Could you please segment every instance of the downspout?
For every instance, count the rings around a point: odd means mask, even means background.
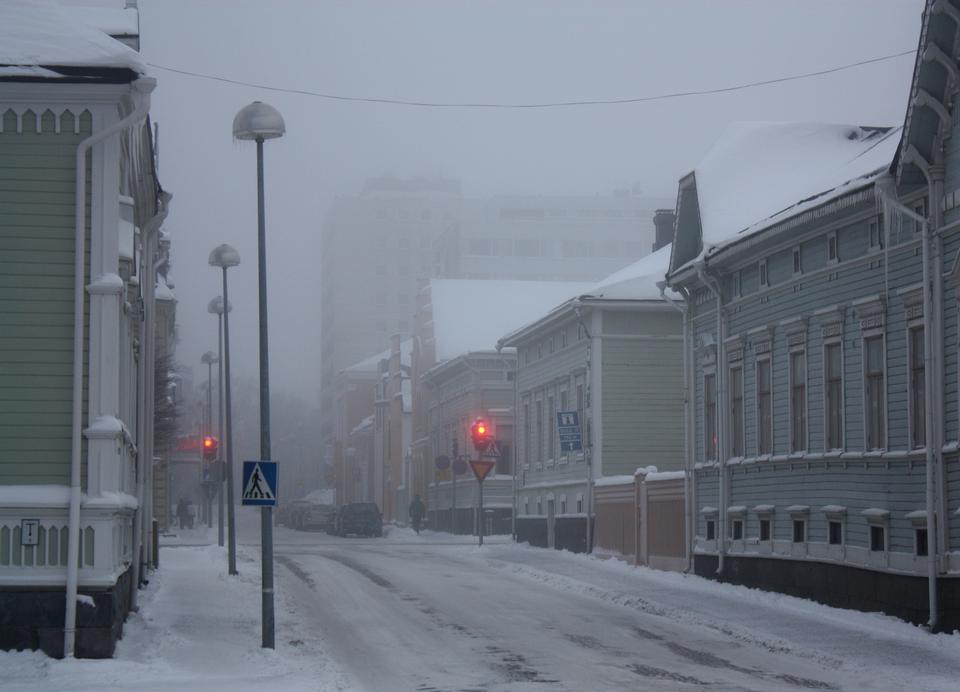
[[[715,296],[716,306],[717,353],[716,358],[716,414],[717,439],[716,452],[717,456],[719,487],[718,530],[717,543],[718,561],[717,574],[722,577],[725,563],[727,533],[726,532],[726,513],[728,489],[726,442],[727,435],[725,427],[727,398],[726,394],[725,357],[725,333],[724,314],[721,290],[715,279],[707,273],[704,260],[696,263],[696,271],[699,278]]]
[[[594,483],[593,458],[593,442],[597,432],[591,424],[590,433],[586,440],[585,455],[587,478],[586,517],[585,538],[585,553],[592,554],[592,527]],[[593,337],[582,316],[580,309],[581,303],[577,297],[573,302],[573,309],[579,326],[583,328],[587,339],[586,367],[585,380],[585,398],[584,405],[586,414],[587,401],[590,409],[589,419],[592,420],[595,404],[592,389],[593,370],[592,366],[593,350]],[[585,426],[581,420],[581,431]]]
[[[121,120],[83,140],[77,147],[75,170],[75,256],[72,404],[71,486],[69,503],[68,546],[64,635],[64,656],[73,658],[74,654],[76,627],[76,607],[79,571],[78,559],[79,555],[81,487],[83,368],[85,281],[86,189],[86,155],[93,146],[139,122],[147,115],[150,105],[150,94],[156,86],[156,79],[142,76],[130,84],[140,97],[134,110]]]
[[[687,548],[687,566],[684,572],[689,572],[692,566],[693,556],[693,527],[690,517],[690,510],[693,506],[692,492],[693,478],[692,447],[690,443],[691,419],[692,410],[690,393],[691,387],[688,365],[689,358],[688,337],[688,317],[689,307],[685,302],[675,300],[666,296],[665,291],[667,287],[666,281],[658,282],[661,298],[681,314],[683,341],[682,355],[683,359],[684,435],[684,455],[685,467],[684,490],[684,500],[688,515],[685,519],[685,540]]]
[[[924,376],[926,419],[925,469],[926,473],[925,499],[927,520],[928,554],[928,601],[929,615],[928,626],[932,631],[937,627],[939,610],[937,587],[938,561],[940,546],[937,505],[936,479],[937,449],[940,444],[937,437],[939,411],[936,407],[938,398],[933,391],[942,386],[942,380],[935,379],[933,356],[933,306],[934,302],[930,269],[930,241],[931,225],[923,218],[899,203],[895,196],[894,181],[890,176],[877,181],[877,188],[885,218],[891,219],[896,212],[922,224],[923,230],[921,235],[922,261],[924,352]],[[931,192],[936,188],[929,172],[928,167],[914,161],[927,178]],[[931,195],[931,206],[939,208],[939,201]],[[942,272],[938,269],[934,274],[941,277]],[[934,215],[935,227],[939,226]]]

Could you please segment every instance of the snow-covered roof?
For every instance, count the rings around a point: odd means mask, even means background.
[[[831,200],[868,183],[886,171],[892,162],[899,142],[900,128],[874,128],[837,124],[762,122],[741,123],[731,124],[694,170],[702,231],[703,254],[707,255],[732,241],[767,228],[782,219]]]
[[[471,352],[495,349],[498,341],[502,336],[540,317],[570,297],[581,294],[592,286],[586,282],[432,279],[430,283],[430,300],[432,305],[433,327],[437,361],[443,361]]]
[[[389,359],[391,354],[391,350],[387,349],[383,351],[351,365],[343,369],[342,372],[368,373],[377,373],[379,369],[379,364],[382,360]],[[401,363],[408,364],[411,362],[413,343],[412,339],[408,339],[401,342],[400,347]]]
[[[122,43],[112,38],[92,24],[77,19],[82,15],[67,10],[50,0],[3,0],[0,4],[0,66],[47,67],[127,68],[138,74],[146,74],[146,67],[138,53]]]
[[[616,300],[659,300],[661,296],[657,283],[664,281],[668,270],[671,253],[671,245],[663,247],[605,278],[586,291],[584,295],[589,297]]]

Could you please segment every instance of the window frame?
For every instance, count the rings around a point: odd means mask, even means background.
[[[861,364],[862,372],[863,406],[864,450],[868,452],[884,451],[887,447],[888,426],[887,407],[887,387],[888,381],[886,369],[886,338],[882,329],[868,333],[864,333],[861,338]],[[869,376],[868,372],[869,362],[869,344],[876,341],[880,342],[880,368],[878,374],[872,376],[879,381],[879,427],[876,432],[880,446],[871,446],[872,423],[871,416]]]
[[[908,380],[907,384],[908,426],[908,440],[911,450],[924,449],[926,445],[926,418],[925,343],[926,337],[923,322],[909,322],[906,331]],[[921,340],[918,368],[915,361],[917,356],[914,338],[919,332]],[[920,414],[918,418],[917,404],[919,400]],[[918,441],[918,432],[920,437]]]
[[[754,367],[755,373],[754,384],[755,396],[756,432],[755,441],[757,456],[772,455],[774,451],[774,440],[773,393],[772,356],[769,352],[756,357]],[[768,424],[764,426],[761,406],[760,369],[764,363],[767,369],[767,380],[769,387],[766,393],[769,407]],[[768,433],[769,448],[764,451],[762,444],[764,430]]]
[[[845,542],[845,531],[844,522],[838,518],[828,518],[828,524],[827,541],[828,545],[843,546]],[[833,541],[833,528],[834,526],[838,527],[839,540],[836,542]]]
[[[792,532],[791,537],[791,542],[794,544],[804,544],[808,542],[808,521],[806,517],[792,517],[791,524],[791,528]],[[797,530],[799,524],[801,527],[802,540],[797,540]]]
[[[839,255],[839,240],[837,231],[832,231],[827,234],[827,265],[833,265],[838,264],[840,260]]]
[[[730,456],[734,458],[745,456],[745,424],[744,375],[743,363],[739,361],[730,365],[728,372],[729,382],[728,387],[729,399],[728,406],[730,414]],[[735,381],[734,372],[739,379],[739,400],[733,385]],[[737,401],[739,401],[739,413],[737,409]]]
[[[809,448],[809,424],[808,420],[809,404],[808,387],[809,377],[808,360],[805,346],[796,346],[790,349],[788,356],[789,363],[788,372],[788,386],[790,394],[788,401],[789,438],[790,453],[806,453]],[[797,413],[795,409],[797,403],[795,399],[798,389],[802,391],[802,403],[799,413],[802,418],[802,440],[798,440],[795,427]],[[798,357],[802,360],[803,374],[803,381],[800,386],[795,382],[794,361]],[[803,443],[799,446],[797,445],[798,441]]]
[[[792,276],[799,276],[803,274],[801,247],[798,245],[793,247],[791,252],[792,266]]]
[[[888,541],[889,533],[885,524],[879,523],[868,523],[868,549],[870,553],[888,553]],[[880,532],[882,547],[878,549],[874,547],[875,543],[875,532]]]
[[[824,432],[824,452],[845,451],[846,432],[845,427],[845,397],[844,376],[845,364],[844,341],[841,335],[835,337],[825,338],[823,344],[823,368]],[[831,430],[830,387],[831,382],[829,366],[828,350],[835,347],[839,350],[839,371],[838,375],[839,385],[839,426],[838,430],[839,446],[831,446],[830,434]]]
[[[765,258],[758,261],[758,283],[761,289],[770,287],[768,263],[766,258]]]
[[[879,217],[868,222],[868,252],[878,252],[884,250],[885,246],[885,240],[883,236],[883,223]]]
[[[715,368],[706,368],[703,373],[703,395],[702,400],[703,428],[704,462],[719,461],[719,446],[717,416],[717,374]],[[708,380],[712,381],[712,415],[708,415],[708,409],[707,384]]]

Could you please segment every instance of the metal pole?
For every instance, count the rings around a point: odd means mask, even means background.
[[[229,325],[228,312],[225,310],[223,318],[224,348],[224,370],[225,414],[225,438],[223,442],[225,447],[227,491],[228,551],[228,574],[233,575],[238,574],[236,563],[236,541],[234,495],[233,451],[232,438],[232,410],[230,372]],[[223,266],[223,290],[224,306],[229,305],[227,287],[227,267]]]
[[[479,527],[478,531],[479,537],[479,546],[483,546],[484,531],[484,527],[483,523],[484,521],[483,498],[483,482],[479,481],[479,522],[478,520]]]
[[[207,435],[212,436],[213,427],[212,406],[212,361],[208,363],[208,380],[207,403]],[[207,489],[208,485],[203,485],[203,498],[207,524],[208,528],[212,526],[212,500],[209,495]],[[209,464],[205,459],[201,462],[205,467],[206,473],[204,478],[205,482],[209,480]]]
[[[457,534],[456,497],[456,477],[457,475],[456,470],[453,466],[456,460],[451,464],[452,478],[452,498],[451,521],[451,531],[453,535]]]
[[[270,427],[269,375],[266,275],[266,258],[264,199],[263,138],[256,138],[257,149],[258,221],[258,230],[259,314],[260,415],[261,441],[260,459],[265,462],[271,460]],[[273,556],[272,507],[264,505],[261,509],[262,577],[262,648],[275,648],[274,639]]]
[[[218,457],[216,469],[216,474],[218,505],[218,546],[224,547],[224,506],[223,483],[223,450],[222,446],[224,427],[223,394],[223,316],[221,313],[218,320],[218,361],[219,365],[218,384],[218,411],[219,415],[218,434],[221,444],[218,448]],[[224,304],[224,314],[226,311],[226,304]]]

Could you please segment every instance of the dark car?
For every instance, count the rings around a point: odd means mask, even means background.
[[[346,536],[352,534],[378,537],[383,536],[381,512],[375,503],[351,503],[340,507],[337,513],[336,522],[336,533],[340,536]]]
[[[303,511],[300,516],[300,528],[307,530],[314,529],[319,529],[331,534],[335,529],[336,509],[333,505],[319,504],[312,504]]]

